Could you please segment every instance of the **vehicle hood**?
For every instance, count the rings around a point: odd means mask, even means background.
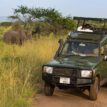
[[[58,58],[54,59],[47,64],[48,66],[59,67],[66,67],[73,68],[86,69],[94,69],[94,67],[98,64],[98,60],[92,59],[91,58],[89,59],[75,58],[71,57],[73,58]]]

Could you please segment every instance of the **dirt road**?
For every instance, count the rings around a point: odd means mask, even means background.
[[[103,87],[105,88],[101,88],[98,98],[98,100],[96,101],[90,101],[88,98],[88,92],[86,91],[83,93],[78,92],[74,90],[64,91],[65,90],[61,90],[63,91],[56,89],[53,96],[52,97],[48,97],[43,94],[41,94],[37,95],[37,96],[34,100],[34,107],[107,107],[107,87]]]

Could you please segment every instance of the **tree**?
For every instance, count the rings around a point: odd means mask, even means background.
[[[66,17],[62,16],[62,14],[56,10],[52,8],[45,9],[43,8],[29,8],[26,6],[18,6],[18,8],[16,9],[14,9],[14,15],[9,17],[10,18],[18,21],[23,23],[25,28],[28,27],[32,27],[32,25],[33,23],[38,21],[41,22],[41,21],[45,23],[45,22],[48,23],[53,26],[54,30],[52,30],[56,32],[59,31],[61,29],[66,29],[70,30],[74,28],[74,24],[75,26],[73,19],[72,21],[72,17]]]

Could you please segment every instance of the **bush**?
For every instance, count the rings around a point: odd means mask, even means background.
[[[7,27],[8,27],[12,25],[12,22],[2,22],[1,21],[0,26]]]

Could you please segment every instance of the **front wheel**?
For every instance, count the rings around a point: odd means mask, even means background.
[[[97,98],[99,90],[99,79],[100,78],[96,77],[94,82],[90,87],[89,92],[90,96],[89,94],[90,98],[90,100],[94,100],[92,101],[97,100]]]
[[[55,86],[47,84],[48,83],[45,83],[44,88],[44,92],[46,96],[52,96],[53,95]]]

